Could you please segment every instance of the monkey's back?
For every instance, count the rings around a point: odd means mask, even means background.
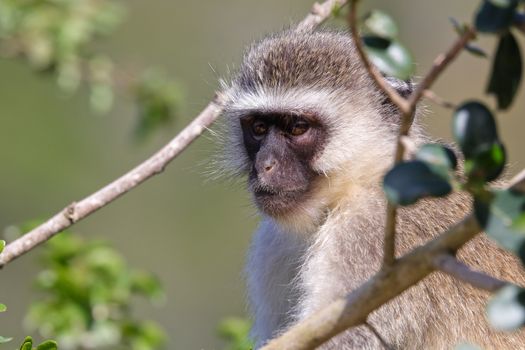
[[[511,332],[497,332],[490,327],[485,316],[485,310],[490,294],[442,273],[434,273],[427,278],[372,314],[368,320],[395,349],[452,349],[461,342],[468,342],[479,345],[484,349],[525,349],[525,331]],[[369,191],[368,207],[356,208],[350,203],[339,213],[349,221],[346,237],[333,237],[334,250],[331,258],[319,256],[315,264],[321,264],[323,259],[330,259],[332,264],[343,264],[342,268],[331,268],[339,273],[338,277],[346,282],[339,282],[339,295],[333,294],[330,298],[344,295],[365,281],[380,268],[382,252],[385,204],[379,192]],[[416,205],[400,209],[398,215],[396,240],[398,257],[443,232],[466,215],[470,209],[470,201],[467,195],[457,193],[443,199],[422,201]],[[483,271],[495,277],[525,286],[525,274],[520,262],[515,257],[499,248],[482,233],[461,248],[458,257],[473,269]],[[361,327],[332,340],[322,349],[381,349],[381,344],[369,340],[374,336],[367,328]],[[332,224],[339,222],[336,217],[328,217],[323,235],[328,235]],[[319,290],[309,295],[323,294]],[[312,281],[305,285],[312,287]]]

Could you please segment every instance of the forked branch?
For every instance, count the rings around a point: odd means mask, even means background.
[[[398,163],[402,161],[405,153],[405,147],[402,138],[408,135],[411,126],[413,122],[416,108],[419,101],[423,96],[425,92],[435,81],[452,60],[456,58],[459,53],[469,41],[475,37],[475,31],[471,27],[467,27],[462,34],[447,51],[436,58],[431,69],[417,86],[415,90],[408,99],[403,98],[398,92],[393,89],[377,69],[372,65],[367,56],[357,30],[357,4],[359,0],[352,0],[349,17],[350,26],[356,48],[363,64],[368,73],[378,86],[390,99],[393,104],[397,106],[401,114],[401,121],[396,146],[394,161]],[[395,260],[395,239],[397,208],[388,202],[387,208],[384,241],[384,254],[383,265],[388,266],[393,264]]]

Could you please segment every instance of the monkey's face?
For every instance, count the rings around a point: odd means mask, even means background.
[[[251,165],[249,176],[249,186],[260,209],[269,215],[274,216],[284,215],[300,205],[301,201],[306,199],[313,182],[320,175],[313,170],[311,164],[315,155],[322,147],[325,137],[325,131],[321,123],[313,116],[272,113],[253,113],[240,119],[244,143]]]

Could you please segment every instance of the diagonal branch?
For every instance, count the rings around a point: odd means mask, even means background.
[[[74,202],[44,223],[6,246],[4,250],[0,255],[0,267],[4,266],[11,261],[49,239],[53,236],[113,201],[153,176],[162,172],[167,164],[183,151],[193,141],[217,118],[221,111],[222,95],[218,96],[184,129],[171,141],[150,158],[126,174],[94,193],[78,202]]]
[[[481,230],[473,215],[470,215],[428,243],[416,249],[399,259],[392,266],[383,266],[379,272],[358,288],[345,297],[336,300],[309,317],[293,326],[286,332],[266,345],[260,350],[302,350],[313,349],[340,333],[348,329],[365,323],[368,315],[426,277],[435,270],[434,260],[438,257],[451,252],[455,252],[471,239],[475,237]],[[514,189],[525,185],[525,171],[510,181]]]
[[[448,65],[451,62],[457,57],[467,43],[475,37],[475,31],[469,26],[464,32],[445,53],[441,54],[435,59],[432,67],[422,80],[417,86],[415,91],[411,94],[408,100],[408,108],[402,116],[396,148],[395,155],[395,163],[402,162],[405,152],[405,147],[402,141],[403,137],[408,135],[414,119],[417,104],[427,90],[435,81]],[[393,263],[395,259],[395,238],[396,216],[397,208],[392,204],[388,202],[387,209],[387,217],[385,229],[384,258],[384,264],[388,265]]]
[[[409,131],[414,119],[416,107],[419,101],[427,90],[452,60],[456,58],[459,53],[468,42],[475,37],[475,30],[470,27],[466,28],[462,35],[456,40],[450,49],[436,58],[431,69],[425,76],[421,83],[417,85],[416,89],[407,100],[401,96],[392,88],[380,73],[377,68],[372,65],[365,52],[357,30],[357,2],[360,0],[352,0],[349,18],[350,26],[356,48],[363,64],[371,77],[382,91],[388,96],[393,104],[398,107],[401,113],[401,123],[396,144],[395,157],[395,163],[401,162],[404,156],[405,148],[402,138],[408,135]],[[388,203],[387,207],[384,242],[384,253],[383,264],[386,266],[392,265],[395,260],[395,242],[397,209],[395,205]]]
[[[172,140],[154,155],[132,170],[103,188],[78,202],[74,202],[39,226],[24,235],[6,246],[4,250],[0,255],[0,268],[39,245],[70,226],[108,204],[139,185],[151,177],[161,172],[169,163],[189,146],[209,126],[218,118],[222,110],[224,94],[219,93],[198,116]],[[316,3],[312,8],[311,13],[304,18],[298,25],[296,30],[301,31],[314,29],[331,15],[333,9],[344,5],[347,0],[327,0],[321,4]]]
[[[411,118],[403,118],[409,120],[404,120],[400,131],[403,135],[407,135],[413,120],[413,116],[417,105],[419,101],[423,96],[426,90],[430,88],[444,70],[459,54],[463,49],[467,43],[476,37],[476,32],[474,28],[468,26],[447,51],[436,57],[430,70],[424,77],[422,81],[418,84],[414,92],[409,96],[409,106],[410,108],[407,114]]]

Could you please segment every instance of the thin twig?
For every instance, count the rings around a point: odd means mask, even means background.
[[[410,109],[407,100],[400,95],[396,90],[391,87],[378,70],[369,60],[367,55],[364,50],[357,28],[357,2],[360,0],[352,0],[349,16],[349,23],[355,46],[362,62],[368,73],[378,86],[400,110],[402,116],[406,115]],[[387,266],[391,265],[395,260],[395,237],[396,215],[397,208],[389,203],[387,205],[387,218],[385,228],[383,264]],[[401,161],[397,159],[397,153],[396,152],[396,163]],[[400,144],[399,139],[397,149],[399,150]]]
[[[525,169],[523,169],[516,175],[512,179],[509,184],[513,189],[520,192],[525,193]]]
[[[408,110],[403,110],[395,154],[395,162],[396,164],[402,161],[405,153],[405,148],[401,138],[407,136],[412,125],[414,118],[417,104],[422,97],[424,93],[435,81],[447,66],[451,62],[455,59],[469,41],[475,37],[475,30],[469,27],[464,30],[464,32],[445,53],[441,54],[434,60],[433,65],[429,72],[425,75],[421,83],[418,84],[415,91],[410,96],[408,102]],[[384,252],[384,265],[391,265],[395,260],[395,236],[396,218],[397,208],[392,204],[388,203],[385,229]]]
[[[402,136],[400,140],[403,144],[405,149],[405,151],[408,157],[410,157],[414,156],[417,152],[418,148],[415,142],[408,136]]]
[[[468,283],[477,288],[489,291],[494,292],[504,286],[507,282],[498,279],[481,272],[473,270],[453,256],[449,254],[443,254],[435,257],[433,261],[434,268],[460,280]]]
[[[203,111],[172,140],[154,155],[132,170],[103,188],[78,202],[74,202],[39,226],[24,235],[6,246],[4,250],[0,255],[0,268],[39,245],[70,226],[108,204],[139,185],[146,180],[159,173],[178,155],[183,151],[209,126],[218,118],[222,110],[223,99],[224,93],[218,93],[215,99],[211,101]],[[304,20],[299,23],[296,30],[301,31],[313,29],[330,16],[334,7],[343,5],[347,1],[339,0],[328,0],[320,4],[315,4],[312,9],[312,13],[306,16]]]
[[[430,88],[443,71],[459,54],[470,40],[474,39],[476,35],[476,31],[471,27],[467,27],[462,34],[445,53],[441,54],[435,59],[429,72],[425,75],[423,79],[416,87],[415,91],[409,96],[409,104],[410,110],[408,114],[411,116],[410,120],[404,122],[401,127],[401,132],[403,135],[407,135],[413,120],[413,116],[417,105],[426,90]]]
[[[385,236],[384,234],[383,253],[383,265],[388,266],[392,265],[395,261],[395,237],[396,233],[397,213],[397,207],[388,201],[386,211]]]
[[[316,2],[312,7],[309,14],[296,26],[296,31],[311,31],[313,30],[328,18],[331,16],[334,10],[340,8],[346,4],[349,0],[327,0],[320,4]]]
[[[454,253],[481,231],[475,217],[471,214],[428,243],[415,249],[411,252],[399,259],[392,266],[383,266],[379,272],[362,285],[345,297],[336,300],[309,317],[301,321],[277,338],[272,340],[260,350],[305,350],[314,349],[338,334],[352,327],[364,324],[369,314],[396,297],[426,277],[435,270],[434,259],[439,256],[450,252]],[[519,182],[517,177],[509,182],[513,184],[512,189],[525,185],[525,177],[521,176]]]
[[[364,50],[364,48],[357,29],[357,2],[360,0],[352,0],[349,16],[349,22],[352,35],[356,49],[365,68],[380,89],[384,91],[392,102],[399,108],[402,113],[409,110],[409,107],[406,99],[401,96],[395,89],[390,86],[375,66],[373,66]]]
[[[444,108],[451,109],[456,109],[457,105],[444,99],[432,91],[427,89],[423,93],[423,97]]]

